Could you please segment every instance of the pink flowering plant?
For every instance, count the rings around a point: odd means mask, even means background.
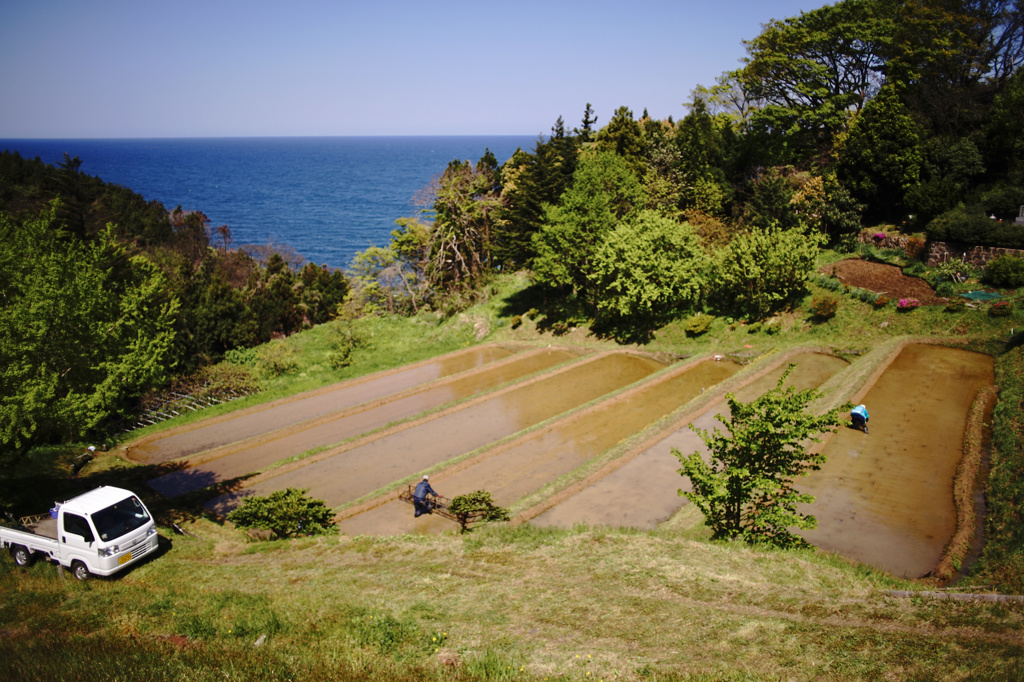
[[[1009,316],[1013,309],[1012,302],[1003,300],[1005,301],[998,301],[991,306],[988,311],[989,315],[996,317]]]
[[[880,242],[886,239],[887,238],[887,234],[883,232],[876,232],[873,236],[874,240]]]
[[[897,309],[900,311],[910,311],[920,306],[919,300],[912,298],[901,298],[897,303]]]

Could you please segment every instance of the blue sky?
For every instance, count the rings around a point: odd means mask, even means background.
[[[680,117],[695,85],[712,85],[719,74],[738,67],[745,53],[742,41],[757,36],[763,23],[823,6],[824,0],[649,0],[645,2],[565,1],[466,2],[461,0],[282,0],[149,2],[145,0],[0,0],[0,138],[59,138],[370,135],[482,135],[547,133],[560,114],[570,128],[578,124],[587,101],[592,103],[602,126],[618,106],[629,106],[638,117],[645,107],[653,117]]]

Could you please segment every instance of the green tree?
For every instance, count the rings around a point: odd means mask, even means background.
[[[400,218],[395,221],[400,227],[390,233],[391,238],[387,247],[372,246],[355,254],[348,270],[352,278],[352,290],[346,302],[351,312],[369,315],[384,314],[410,314],[418,311],[432,299],[426,272],[429,253],[432,226],[414,218]]]
[[[110,227],[88,243],[58,233],[53,227],[59,208],[56,202],[47,212],[19,224],[0,212],[0,289],[0,445],[5,457],[16,458],[38,443],[79,438],[96,431],[120,412],[129,409],[134,399],[147,388],[161,382],[168,374],[174,337],[173,323],[179,301],[167,296],[163,276],[143,256],[130,257],[115,241]]]
[[[539,139],[532,154],[519,150],[502,166],[501,173],[503,207],[496,212],[494,228],[493,258],[496,266],[513,268],[528,267],[536,255],[532,240],[544,222],[544,205],[558,203],[563,193],[571,183],[577,164],[579,145],[585,137],[589,140],[590,132],[586,126],[594,123],[585,112],[584,127],[578,139],[566,131],[562,117],[558,118],[547,139]]]
[[[550,287],[567,289],[584,302],[594,304],[596,292],[593,281],[593,261],[596,251],[606,237],[623,219],[637,211],[643,204],[643,188],[622,157],[612,152],[596,151],[581,156],[571,187],[564,193],[560,205],[546,206],[544,226],[534,237],[534,245],[537,255],[534,264],[534,273],[537,281]]]
[[[644,151],[645,145],[642,126],[633,117],[632,111],[626,105],[618,108],[607,125],[598,132],[595,139],[599,149],[614,152],[624,159],[631,170],[639,177],[643,175]]]
[[[750,403],[743,403],[728,393],[729,417],[715,416],[729,429],[727,434],[716,428],[711,432],[695,429],[710,450],[710,464],[698,451],[685,456],[675,447],[671,452],[683,464],[678,473],[691,479],[692,492],[679,492],[698,507],[716,539],[734,539],[786,548],[803,547],[809,544],[789,528],[812,529],[817,525],[815,517],[797,512],[797,505],[813,502],[814,497],[798,492],[793,480],[819,468],[825,460],[824,454],[808,452],[806,443],[820,442],[819,434],[836,430],[849,405],[837,407],[820,416],[808,413],[807,408],[820,395],[813,389],[799,390],[784,384],[795,365],[790,365],[775,387]]]
[[[493,163],[494,157],[488,152],[475,167],[468,161],[452,161],[437,182],[433,206],[434,216],[426,274],[435,292],[452,293],[474,287],[492,264],[491,255],[492,231],[495,211],[502,205],[499,172]]]
[[[892,28],[893,3],[888,0],[846,0],[789,18],[768,22],[757,37],[746,43],[748,57],[738,76],[745,82],[743,88],[756,103],[750,120],[777,156],[769,161],[773,165],[795,163],[829,150],[836,136],[846,129],[851,113],[859,110],[873,94],[877,86]]]
[[[783,230],[775,227],[765,229],[753,228],[749,232],[736,235],[730,243],[717,254],[712,271],[714,279],[712,286],[718,307],[755,320],[760,320],[784,309],[806,290],[806,283],[814,267],[819,248],[826,238],[820,232],[807,233],[800,229]]]
[[[933,134],[956,138],[963,137],[979,124],[992,96],[1018,68],[1024,58],[1022,39],[1024,12],[1019,0],[912,0],[899,3],[892,40],[887,56],[886,73],[889,83],[900,83],[903,96],[912,112],[921,118]]]
[[[707,284],[706,269],[707,256],[695,231],[686,223],[682,224],[651,211],[643,211],[633,219],[622,223],[607,236],[595,253],[593,275],[597,285],[599,314],[614,320],[625,320],[630,327],[647,329],[667,321],[680,312],[696,307],[700,303]]]
[[[873,215],[891,217],[900,215],[906,193],[919,182],[922,162],[920,146],[920,132],[917,124],[904,105],[895,87],[886,87],[865,106],[838,150],[839,162],[837,171],[841,181],[857,199],[865,202]]]
[[[277,536],[283,538],[300,536],[329,534],[337,530],[333,520],[333,513],[322,500],[310,498],[305,494],[309,489],[288,488],[283,490],[276,491],[266,496],[253,496],[244,498],[241,505],[227,515],[227,519],[243,529],[261,529],[273,531]]]
[[[685,204],[709,215],[720,215],[723,211],[725,201],[729,194],[729,187],[726,177],[725,166],[728,125],[725,118],[717,119],[711,115],[703,98],[696,97],[688,113],[677,126],[675,140],[680,155],[679,170],[684,188]],[[708,197],[721,197],[715,201],[707,201]]]
[[[986,165],[992,176],[1005,179],[1010,185],[1024,186],[1024,106],[1024,71],[1018,70],[1008,82],[993,104],[991,115],[985,127],[985,147]]]

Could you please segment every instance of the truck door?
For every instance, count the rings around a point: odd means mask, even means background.
[[[74,559],[80,559],[88,566],[93,566],[96,552],[92,545],[95,541],[95,536],[86,518],[74,513],[62,512],[63,525],[60,531],[61,554],[65,559],[64,564],[69,566]]]

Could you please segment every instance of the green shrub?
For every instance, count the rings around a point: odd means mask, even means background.
[[[934,240],[960,242],[972,245],[984,245],[1011,248],[1024,248],[1024,236],[1014,223],[1004,222],[992,219],[979,210],[970,210],[963,208],[958,208],[942,214],[931,221],[926,228],[928,238]]]
[[[511,517],[507,509],[494,505],[491,494],[483,490],[479,490],[472,493],[456,496],[448,506],[448,511],[455,515],[460,524],[462,533],[470,530],[471,526],[492,521],[508,521]]]
[[[824,320],[834,317],[838,309],[839,303],[838,299],[834,296],[830,295],[815,296],[810,307],[810,311],[813,317]]]
[[[322,500],[310,498],[305,495],[308,489],[287,488],[264,497],[248,497],[243,500],[242,505],[227,515],[227,519],[243,529],[258,529],[271,530],[280,538],[304,535],[315,535],[328,534],[337,530],[333,522],[333,513]]]
[[[714,316],[701,313],[697,313],[686,320],[684,327],[685,332],[688,336],[695,337],[706,332],[715,318]]]
[[[903,269],[903,274],[906,276],[921,276],[926,272],[927,268],[921,261],[915,261]]]
[[[857,235],[853,233],[847,233],[839,237],[836,241],[834,249],[840,253],[854,253],[857,249],[858,242],[857,239]]]
[[[1024,285],[1024,258],[1010,254],[1003,254],[994,258],[987,263],[982,276],[983,281],[993,286],[1004,288],[1018,288]]]
[[[327,361],[333,369],[339,370],[349,366],[353,360],[353,354],[356,349],[365,347],[365,337],[352,320],[346,320],[338,323],[331,328],[330,345],[331,350],[327,354]]]
[[[941,297],[948,298],[956,295],[957,291],[957,285],[951,281],[941,281],[936,288],[937,295]]]
[[[298,366],[294,348],[280,341],[273,341],[257,349],[258,355],[257,367],[264,376],[275,377],[294,372]]]
[[[523,319],[521,315],[516,315],[511,318],[510,326],[513,330],[518,328],[522,325]]]

